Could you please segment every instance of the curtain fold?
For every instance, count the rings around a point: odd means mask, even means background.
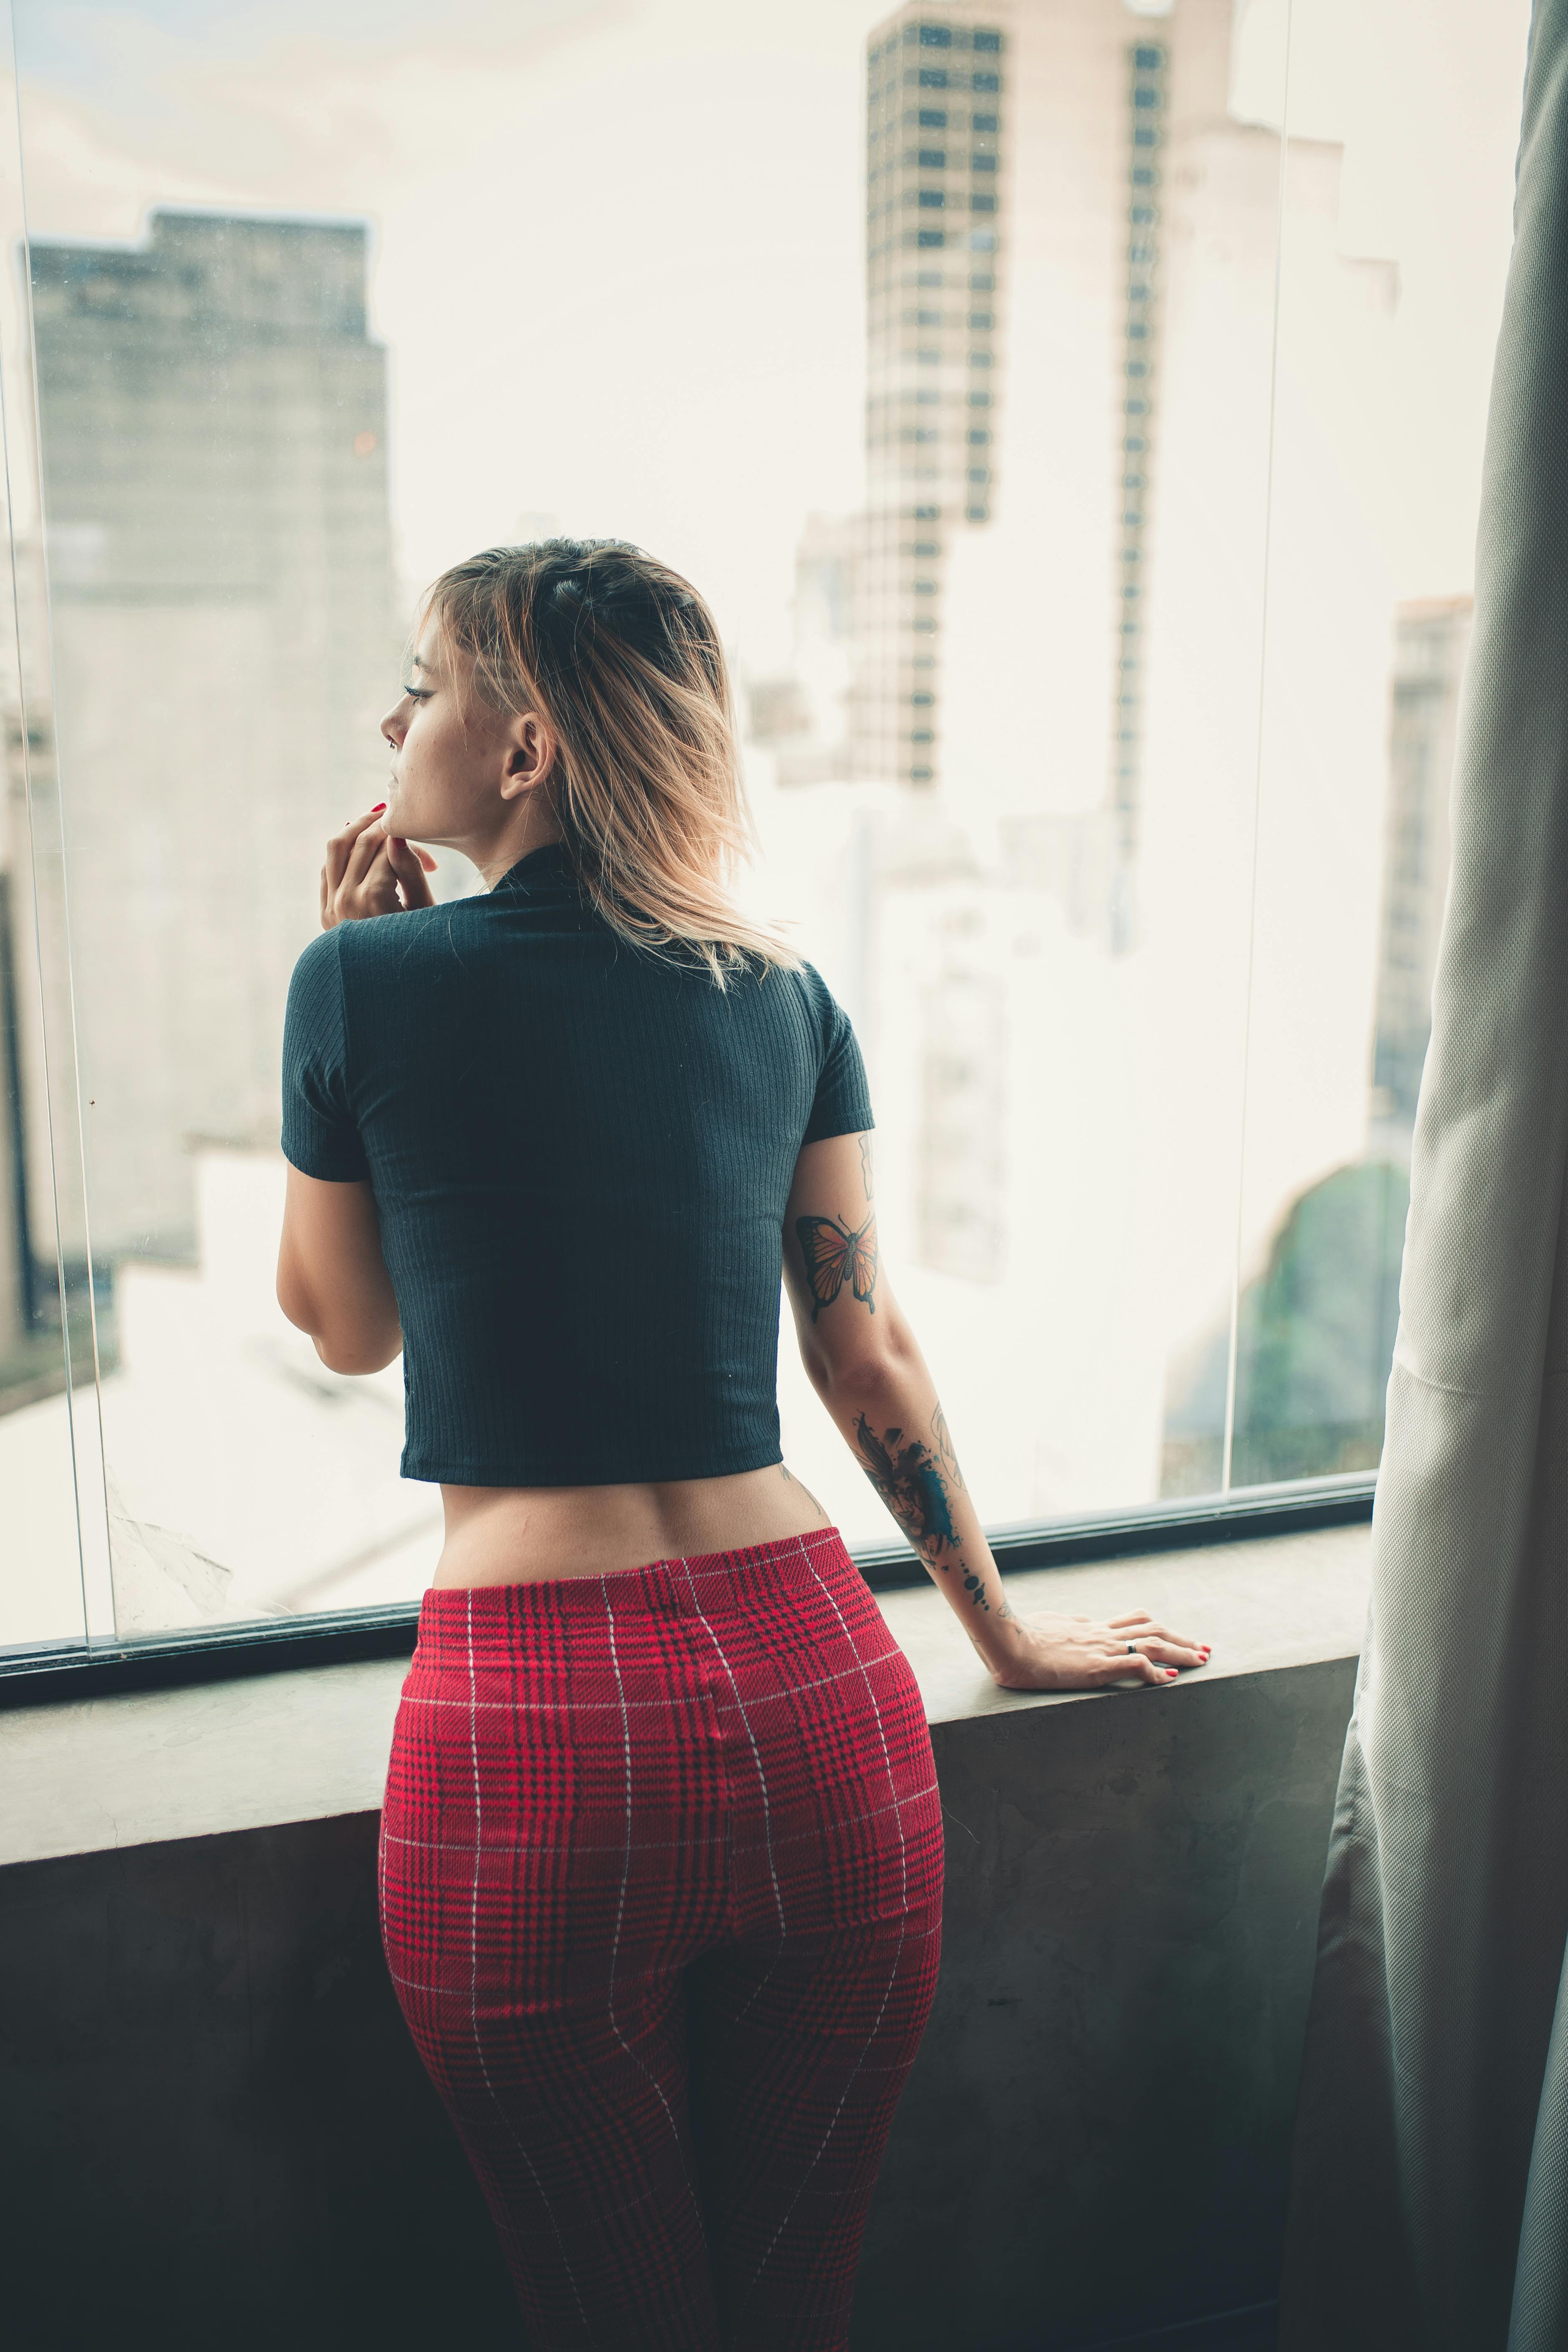
[[[1373,1598],[1331,1841],[1296,2133],[1279,2343],[1289,2352],[1568,2352],[1568,1229],[1563,1217],[1568,1149],[1568,0],[1536,0],[1528,63],[1511,262],[1492,388],[1479,538],[1475,626],[1460,707],[1450,891],[1435,986],[1433,1034],[1416,1119],[1400,1318],[1373,1531]]]

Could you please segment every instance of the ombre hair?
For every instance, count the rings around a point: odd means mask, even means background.
[[[584,896],[621,936],[658,954],[699,957],[719,984],[752,960],[794,967],[801,960],[769,929],[748,919],[730,895],[734,868],[751,855],[754,840],[740,769],[728,669],[712,614],[700,595],[672,570],[625,541],[557,539],[488,550],[442,573],[425,594],[421,615],[448,655],[458,655],[458,691],[468,683],[502,712],[539,711],[552,727],[560,750],[547,789]]]

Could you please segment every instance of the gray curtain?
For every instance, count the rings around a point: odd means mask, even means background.
[[[1452,882],[1435,992],[1433,1036],[1416,1120],[1401,1312],[1374,1528],[1373,1601],[1332,1829],[1297,2128],[1279,2345],[1290,2352],[1568,2352],[1568,0],[1536,0],[1528,68],[1513,252],[1493,383],[1479,531],[1475,630],[1460,708]]]

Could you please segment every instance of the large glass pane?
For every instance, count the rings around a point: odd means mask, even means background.
[[[1400,793],[1439,793],[1486,376],[1506,246],[1524,1],[1450,0],[1421,16],[1420,125],[1400,79],[1415,28],[1405,0],[1343,10],[1285,0],[1011,0],[1006,7],[633,0],[628,5],[148,0],[134,12],[16,0],[32,310],[48,582],[66,861],[45,880],[51,987],[73,989],[89,1211],[63,1244],[97,1330],[115,1615],[122,1632],[410,1596],[436,1557],[438,1496],[399,1481],[400,1378],[337,1379],[275,1308],[279,1047],[287,971],[313,929],[322,835],[381,794],[377,725],[418,586],[476,546],[557,530],[630,536],[685,570],[714,601],[734,657],[763,855],[751,895],[784,915],[857,1018],[872,1066],[883,1248],[936,1368],[972,1485],[994,1521],[1096,1508],[1375,1456],[1380,1325],[1333,1398],[1260,1407],[1296,1247],[1397,1249],[1397,1128],[1420,1055],[1420,1000],[1373,944],[1395,920],[1382,869],[1392,643],[1405,695]],[[785,1353],[784,1450],[855,1538],[890,1530]],[[1463,352],[1462,383],[1423,409],[1424,377]],[[1441,278],[1436,219],[1460,235],[1465,267]],[[1437,596],[1445,619],[1393,624],[1400,603]]]
[[[1239,98],[1265,122],[1279,119],[1249,78],[1289,38],[1289,122],[1258,822],[1230,1473],[1237,1484],[1375,1467],[1396,1321],[1413,1122],[1447,868],[1447,814],[1458,678],[1468,639],[1484,419],[1509,244],[1528,5],[1354,8],[1321,0],[1268,0],[1247,20]],[[1216,1296],[1182,1410],[1223,1437],[1229,1304]]]

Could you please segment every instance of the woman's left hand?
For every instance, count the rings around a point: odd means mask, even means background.
[[[1211,1647],[1173,1633],[1144,1612],[1135,1612],[1098,1622],[1086,1616],[1040,1615],[1028,1620],[1011,1618],[986,1629],[983,1654],[993,1678],[1002,1688],[1018,1690],[1090,1689],[1130,1679],[1157,1685],[1174,1681],[1178,1670],[1207,1664]]]
[[[321,877],[321,921],[324,930],[344,922],[434,904],[426,876],[436,870],[437,861],[428,853],[382,831],[379,822],[384,803],[331,836]]]

